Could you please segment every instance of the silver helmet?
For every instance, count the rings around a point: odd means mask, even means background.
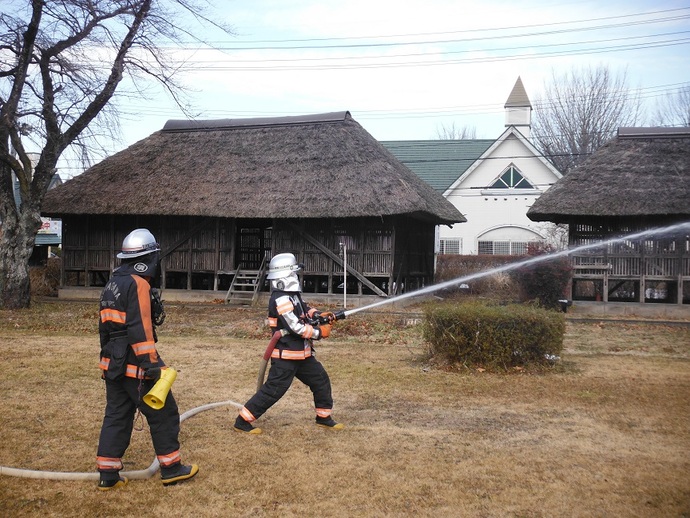
[[[269,280],[288,277],[291,273],[296,272],[301,270],[301,265],[297,264],[295,256],[291,253],[281,253],[272,258],[269,264],[269,272],[267,276]]]
[[[148,230],[143,228],[134,230],[125,237],[122,244],[122,251],[117,254],[117,258],[124,259],[134,258],[160,251],[160,247],[152,233]]]
[[[271,288],[291,292],[297,292],[301,291],[299,279],[297,272],[302,269],[302,265],[298,264],[295,257],[292,253],[281,253],[272,258],[269,264],[269,272],[267,277],[271,282]]]

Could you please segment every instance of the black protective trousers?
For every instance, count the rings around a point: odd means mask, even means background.
[[[157,411],[144,403],[140,400],[155,384],[154,380],[141,380],[125,377],[115,381],[106,379],[106,407],[99,442],[97,455],[101,457],[122,458],[130,443],[136,409],[140,408],[142,414],[146,417],[149,427],[153,445],[156,455],[166,455],[179,450],[180,446],[178,438],[180,428],[178,407],[172,393],[168,393],[164,407]]]
[[[314,399],[315,408],[332,409],[333,403],[330,379],[324,367],[313,355],[303,360],[295,360],[271,359],[271,365],[267,379],[259,390],[244,406],[257,419],[262,415],[286,393],[295,377],[310,388]]]

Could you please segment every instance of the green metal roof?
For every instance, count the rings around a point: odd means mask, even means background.
[[[472,139],[470,140],[441,140],[385,141],[381,142],[396,158],[436,190],[443,193],[496,141],[492,139]]]

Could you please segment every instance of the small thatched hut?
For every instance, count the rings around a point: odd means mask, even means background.
[[[164,252],[162,285],[166,288],[228,290],[240,271],[258,271],[274,253],[292,251],[304,265],[304,291],[323,293],[343,292],[343,249],[347,250],[348,281],[354,283],[348,291],[393,295],[402,286],[414,288],[433,281],[435,225],[466,221],[458,210],[397,160],[346,112],[310,116],[236,120],[168,121],[163,129],[96,165],[48,194],[43,205],[43,213],[63,219],[63,285],[102,286],[115,264],[115,255],[125,235],[136,227],[148,227],[160,241]]]
[[[581,165],[561,179],[537,200],[527,213],[529,218],[536,221],[550,221],[569,225],[569,247],[573,248],[635,233],[690,221],[690,128],[620,128],[617,137],[599,149]],[[627,240],[573,255],[574,271],[572,294],[575,300],[592,300],[651,303],[690,304],[690,237],[687,230],[675,235],[652,235],[636,240]]]

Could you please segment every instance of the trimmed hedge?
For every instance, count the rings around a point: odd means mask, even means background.
[[[430,344],[432,355],[440,355],[449,361],[462,363],[468,366],[478,366],[503,369],[531,364],[545,364],[562,352],[565,329],[565,314],[539,308],[534,306],[516,304],[504,306],[475,303],[429,305],[425,310],[424,338]]]

